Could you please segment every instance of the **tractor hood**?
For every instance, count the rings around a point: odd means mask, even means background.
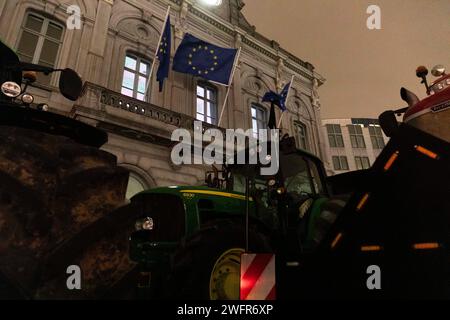
[[[204,196],[224,198],[241,200],[245,200],[245,195],[241,193],[235,192],[230,192],[206,187],[192,186],[171,186],[167,187],[164,187],[147,190],[142,192],[135,196],[136,197],[145,194],[169,194],[178,195],[185,198],[189,198],[195,196]]]
[[[172,242],[181,239],[184,234],[188,236],[198,230],[198,226],[203,224],[211,220],[217,220],[225,217],[242,216],[242,212],[245,212],[245,195],[238,193],[204,187],[192,186],[175,186],[167,187],[157,188],[142,192],[133,197],[129,206],[134,211],[139,210],[141,218],[148,217],[153,219],[156,226],[163,226],[156,228],[159,233],[162,229],[164,232],[159,234],[153,233],[152,241],[165,242]],[[251,214],[254,215],[254,202],[250,198],[250,204]],[[168,230],[175,230],[170,238],[168,236]]]

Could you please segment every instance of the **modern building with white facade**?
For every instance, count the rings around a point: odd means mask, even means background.
[[[22,60],[58,68],[72,68],[80,74],[85,83],[83,96],[73,104],[62,97],[57,88],[57,75],[41,76],[30,91],[35,97],[35,103],[48,103],[50,111],[78,119],[109,132],[109,142],[103,148],[117,156],[119,163],[131,172],[129,195],[146,188],[173,185],[199,185],[204,183],[205,167],[193,165],[174,166],[170,158],[173,143],[170,139],[173,130],[181,127],[192,131],[194,120],[202,120],[205,126],[215,127],[224,101],[226,88],[193,76],[171,71],[162,93],[158,91],[155,75],[149,80],[149,71],[160,36],[165,14],[169,5],[172,28],[172,57],[186,32],[218,46],[242,49],[221,127],[259,130],[267,125],[270,106],[260,101],[268,90],[279,91],[295,75],[295,80],[281,127],[283,132],[295,136],[299,147],[321,157],[320,127],[321,123],[318,89],[325,81],[312,64],[304,61],[283,49],[278,43],[259,34],[247,21],[240,10],[245,6],[243,0],[223,0],[219,6],[210,6],[201,0],[2,0],[0,4],[0,39],[17,51]],[[72,4],[80,8],[81,28],[72,30],[65,24],[71,15],[67,10]],[[151,81],[149,93],[144,93],[147,81]]]
[[[328,175],[333,175],[358,170],[367,169],[371,167],[380,153],[387,143],[388,139],[384,134],[377,119],[354,118],[350,119],[328,119],[322,120],[322,131],[324,143],[324,161]]]

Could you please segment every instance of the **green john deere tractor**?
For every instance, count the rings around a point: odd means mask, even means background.
[[[313,252],[345,203],[339,199],[330,201],[322,162],[315,155],[296,149],[294,138],[283,138],[280,143],[280,170],[276,176],[261,176],[259,165],[237,165],[225,166],[223,172],[207,173],[208,187],[196,187],[182,186],[153,189],[136,195],[126,209],[140,214],[141,218],[136,224],[136,231],[131,235],[130,252],[131,259],[139,263],[141,274],[139,289],[144,298],[159,298],[228,299],[239,299],[240,255],[246,251],[254,253],[277,253],[277,264],[299,265],[301,255]]]

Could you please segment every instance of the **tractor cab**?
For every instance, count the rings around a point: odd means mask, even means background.
[[[222,187],[228,191],[246,195],[248,190],[248,197],[254,210],[252,213],[254,217],[269,227],[284,242],[288,237],[290,242],[291,254],[296,255],[314,248],[320,240],[316,233],[321,214],[329,196],[329,192],[324,168],[320,159],[310,153],[297,149],[294,138],[286,136],[280,141],[279,153],[272,153],[269,157],[278,157],[279,169],[275,175],[261,175],[261,169],[265,165],[257,164],[237,164],[224,166],[224,171],[215,170],[207,174],[207,181],[214,182],[210,187]],[[252,150],[246,149],[244,153],[249,154]]]

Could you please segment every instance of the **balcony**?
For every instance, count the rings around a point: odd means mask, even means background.
[[[163,138],[170,138],[173,130],[180,128],[193,131],[195,118],[184,114],[179,113],[145,102],[129,97],[92,83],[87,82],[84,86],[82,95],[72,110],[72,116],[81,120],[97,126],[110,128],[114,125],[128,131],[139,131],[148,135],[154,135]],[[225,132],[225,129],[203,122],[203,131],[214,128]]]

